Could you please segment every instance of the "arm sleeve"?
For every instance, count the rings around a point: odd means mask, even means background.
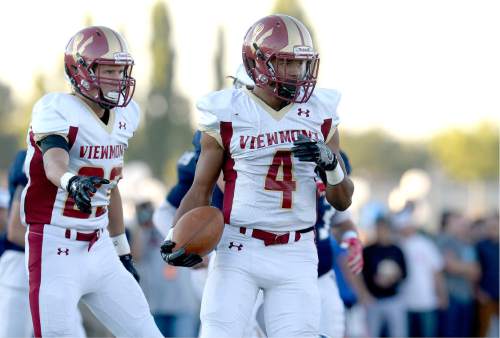
[[[58,134],[52,134],[45,137],[38,142],[43,154],[47,151],[52,148],[60,148],[65,150],[69,153],[69,145],[67,139],[62,136]]]

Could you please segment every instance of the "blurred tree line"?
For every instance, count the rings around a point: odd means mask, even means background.
[[[378,179],[399,177],[406,170],[412,168],[430,169],[436,167],[442,168],[450,177],[461,181],[498,179],[499,165],[499,135],[497,123],[485,123],[465,130],[457,129],[443,131],[429,140],[420,142],[406,142],[392,137],[382,130],[371,130],[361,133],[353,133],[341,129],[341,147],[348,153],[356,174],[369,178]],[[173,44],[170,15],[167,5],[159,0],[153,7],[151,15],[152,33],[150,44],[151,54],[151,69],[150,89],[143,105],[143,122],[130,145],[126,160],[142,160],[151,167],[154,175],[170,184],[176,180],[175,165],[180,154],[191,147],[192,130],[190,102],[175,88],[176,50]],[[0,125],[0,169],[6,168],[12,159],[16,150],[25,146],[25,136],[30,117],[31,108],[36,100],[48,90],[43,75],[35,75],[35,91],[20,107],[14,107],[11,89],[0,82],[0,119],[5,122]],[[224,29],[219,26],[213,58],[214,76],[214,90],[223,89],[227,73],[224,68],[226,49]],[[308,26],[312,27],[296,0],[277,0],[273,9],[273,13],[284,13],[296,17]],[[86,26],[91,24],[91,16],[85,19]]]

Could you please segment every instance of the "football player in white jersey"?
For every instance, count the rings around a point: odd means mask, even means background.
[[[4,254],[0,258],[0,319],[0,337],[33,337],[33,327],[29,307],[29,295],[28,280],[24,263],[25,259],[24,250],[26,228],[21,224],[20,215],[20,197],[23,189],[27,182],[23,167],[26,154],[26,150],[21,150],[17,154],[9,170],[8,178],[10,199],[9,204],[9,214],[7,226],[7,233],[5,245],[6,249]],[[86,337],[80,312],[77,312],[76,322],[74,324],[74,331],[75,337]]]
[[[201,152],[193,184],[180,205],[173,223],[186,212],[196,207],[209,204],[209,198],[222,168],[224,174],[225,186],[223,212],[226,225],[222,238],[217,247],[217,254],[204,291],[200,317],[202,322],[202,337],[241,337],[251,315],[258,292],[263,289],[264,300],[265,326],[270,337],[285,336],[317,337],[319,333],[320,302],[317,279],[317,252],[314,242],[314,226],[316,219],[316,170],[324,171],[327,179],[326,198],[338,211],[349,208],[353,191],[353,183],[345,174],[339,151],[338,117],[335,110],[341,95],[333,90],[315,89],[320,57],[314,49],[308,29],[295,18],[284,15],[271,15],[256,22],[247,32],[243,45],[243,62],[247,73],[256,85],[253,90],[242,89],[228,89],[212,93],[200,100],[197,105],[201,113],[199,129],[203,131]],[[162,247],[162,256],[171,265],[192,266],[202,260],[198,255],[185,253],[183,249],[172,252],[171,230]]]
[[[72,93],[50,93],[41,98],[34,107],[27,141],[28,147],[24,169],[29,180],[22,194],[21,219],[28,227],[26,235],[26,263],[28,271],[30,306],[35,337],[50,336],[72,336],[78,301],[82,300],[115,336],[162,337],[152,318],[144,295],[137,282],[138,276],[132,262],[129,245],[125,235],[121,197],[117,184],[121,177],[124,152],[139,122],[140,109],[132,99],[136,81],[131,75],[134,62],[124,39],[115,31],[105,27],[88,27],[75,34],[67,45],[64,58],[65,71],[73,89]]]

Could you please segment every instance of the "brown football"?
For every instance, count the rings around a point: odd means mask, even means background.
[[[224,227],[224,223],[223,216],[219,209],[207,206],[203,206],[191,210],[184,214],[176,223],[173,231],[172,240],[176,245],[173,252],[184,246],[187,253],[194,253],[203,257],[214,249],[218,243],[222,235]]]

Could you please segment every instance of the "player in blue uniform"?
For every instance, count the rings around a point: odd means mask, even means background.
[[[0,304],[0,337],[21,336],[26,337],[32,335],[32,329],[28,298],[28,282],[25,268],[24,255],[24,238],[25,228],[21,225],[19,211],[20,195],[24,187],[27,183],[27,178],[23,168],[26,155],[26,151],[22,150],[17,153],[15,158],[9,169],[8,184],[10,200],[9,201],[9,215],[6,229],[5,246],[5,251],[0,260]]]
[[[201,146],[200,142],[201,136],[201,131],[196,131],[193,137],[192,143],[195,148],[191,151],[187,151],[181,155],[177,163],[177,170],[178,180],[175,186],[171,188],[164,201],[160,207],[155,212],[153,219],[154,224],[163,236],[166,236],[172,223],[173,217],[183,198],[193,183],[196,166],[201,150]],[[217,185],[216,185],[213,192],[211,205],[216,207],[222,210],[223,194],[221,188]]]
[[[334,271],[335,263],[339,262],[339,252],[335,252],[335,245],[343,247],[342,252],[346,255],[350,270],[354,273],[359,273],[362,267],[362,253],[361,244],[357,238],[349,210],[340,212],[334,209],[326,200],[324,193],[324,184],[320,181],[318,184],[318,197],[317,206],[318,214],[317,221],[315,225],[316,229],[317,239],[316,243],[317,247],[319,260],[318,265],[318,285],[321,297],[321,306],[320,333],[325,336],[332,337],[343,337],[345,332],[345,327],[344,304],[342,300],[337,282],[340,271]],[[347,174],[350,175],[351,169],[349,159],[345,153],[341,151],[341,155],[345,165]],[[338,241],[333,235],[334,230],[338,237]]]

